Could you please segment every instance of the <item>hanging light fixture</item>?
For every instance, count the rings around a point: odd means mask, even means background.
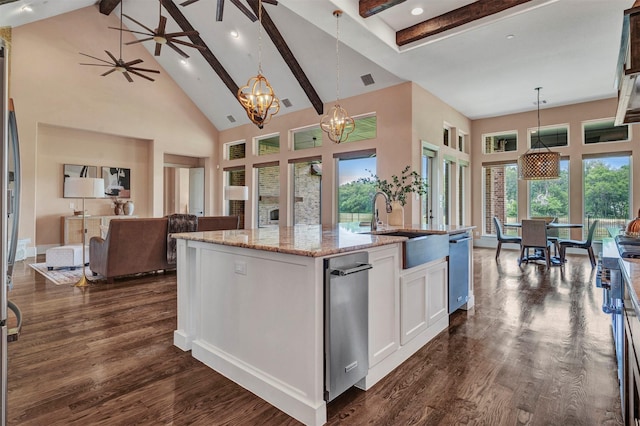
[[[541,180],[558,179],[560,174],[560,154],[557,152],[553,152],[544,144],[540,138],[540,92],[541,86],[535,89],[537,92],[537,115],[538,125],[536,133],[536,140],[532,143],[531,148],[519,157],[518,164],[519,179],[530,180]]]
[[[348,114],[346,110],[339,105],[339,23],[339,19],[343,12],[340,10],[336,10],[332,13],[336,18],[336,103],[321,120],[320,125],[322,130],[328,134],[329,139],[336,143],[340,143],[346,141],[348,137],[355,129],[355,122]]]
[[[246,86],[239,88],[237,96],[239,101],[247,113],[249,119],[261,129],[264,125],[270,121],[271,117],[279,112],[279,101],[267,79],[262,75],[261,60],[261,47],[262,39],[261,35],[262,25],[261,21],[262,17],[262,0],[258,1],[258,19],[259,23],[258,40],[258,75],[249,79]]]

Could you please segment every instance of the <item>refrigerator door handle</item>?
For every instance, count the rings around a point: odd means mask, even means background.
[[[9,310],[13,312],[16,317],[17,321],[16,327],[7,330],[7,336],[5,341],[10,342],[18,340],[21,331],[22,323],[22,314],[18,306],[9,300],[8,299],[7,304]]]

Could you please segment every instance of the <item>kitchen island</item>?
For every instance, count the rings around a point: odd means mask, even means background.
[[[358,233],[341,228],[328,229],[317,226],[290,227],[173,234],[178,240],[178,322],[173,343],[183,350],[191,350],[194,357],[305,424],[320,425],[326,423],[326,407],[324,381],[324,260],[347,253],[362,251],[367,252],[372,269],[368,271],[368,345],[369,373],[357,386],[367,390],[448,326],[447,297],[447,256],[407,270],[401,271],[401,247],[406,237]],[[410,296],[405,302],[401,295],[401,283],[404,276]],[[445,234],[471,228],[443,229],[430,232]],[[422,297],[416,304],[416,294]],[[473,306],[471,297],[467,307]]]

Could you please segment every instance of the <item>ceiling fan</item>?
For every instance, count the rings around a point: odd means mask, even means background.
[[[229,0],[242,12],[254,23],[258,18],[245,6],[238,0]],[[224,0],[217,0],[216,17],[216,21],[222,21],[222,18],[224,6]],[[182,6],[187,6],[198,1],[199,0],[187,0],[179,4]],[[274,5],[278,4],[277,0],[263,0],[263,3],[268,3]]]
[[[195,36],[199,35],[198,31],[186,31],[170,33],[165,33],[167,18],[161,15],[161,4],[159,1],[159,23],[157,28],[153,30],[138,21],[127,15],[122,15],[125,17],[148,31],[148,33],[119,28],[109,27],[110,28],[149,36],[149,37],[126,43],[126,45],[129,45],[151,40],[155,41],[156,45],[154,55],[159,56],[161,51],[162,45],[166,44],[184,58],[189,58],[189,55],[175,45],[176,43],[186,46],[196,48],[201,50],[205,50],[205,47],[177,39],[177,37],[188,36]]]
[[[142,72],[159,73],[159,71],[150,69],[135,67],[133,66],[143,62],[142,58],[126,62],[122,58],[122,30],[120,32],[120,52],[118,60],[113,54],[106,50],[105,51],[111,60],[109,61],[86,54],[80,52],[80,54],[97,60],[105,64],[99,64],[81,63],[81,65],[111,67],[111,69],[100,75],[105,76],[117,71],[121,72],[126,79],[130,82],[134,82],[130,74],[133,74],[150,81],[154,81],[154,79],[142,74]],[[121,2],[120,30],[122,28],[122,3]]]

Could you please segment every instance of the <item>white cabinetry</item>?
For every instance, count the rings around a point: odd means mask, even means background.
[[[447,315],[447,264],[446,259],[411,268],[400,276],[401,300],[401,345],[405,344]]]
[[[399,332],[400,312],[399,289],[399,245],[392,245],[369,250],[369,261],[373,267],[369,272],[369,366],[372,367],[397,350],[400,345]]]

